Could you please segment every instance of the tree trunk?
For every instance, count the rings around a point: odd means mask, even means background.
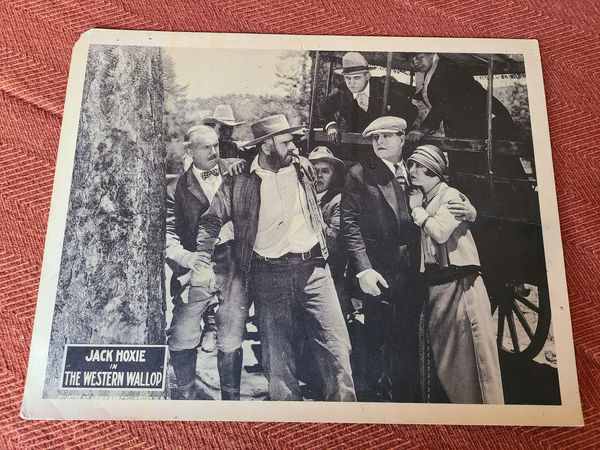
[[[106,391],[77,391],[73,393],[59,389],[64,344],[165,344],[165,295],[164,272],[165,208],[165,147],[162,134],[163,104],[164,97],[160,49],[151,47],[91,46],[88,55],[71,189],[49,353],[45,398],[56,398],[111,395]]]

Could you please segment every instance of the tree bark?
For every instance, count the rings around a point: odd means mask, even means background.
[[[121,46],[91,46],[88,55],[69,204],[52,329],[44,397],[49,398],[108,396],[108,391],[76,391],[72,393],[59,389],[64,344],[165,344],[165,293],[164,270],[165,208],[165,148],[162,130],[164,92],[162,76],[161,53],[160,48]],[[127,396],[151,396],[146,392]]]

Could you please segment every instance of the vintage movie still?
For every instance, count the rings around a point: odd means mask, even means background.
[[[243,420],[544,425],[582,425],[538,42],[511,40],[248,35],[90,30],[81,37],[73,52],[22,415],[27,418],[84,419]]]

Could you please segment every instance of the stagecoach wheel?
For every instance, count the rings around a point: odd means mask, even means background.
[[[511,353],[517,354],[525,358],[532,359],[536,357],[544,346],[549,333],[551,318],[549,298],[546,290],[527,284],[508,283],[503,286],[496,286],[494,292],[490,292],[492,311],[493,316],[497,323],[497,340],[499,348]]]

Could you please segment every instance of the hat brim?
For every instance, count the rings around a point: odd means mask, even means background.
[[[365,137],[370,137],[372,134],[377,133],[390,133],[405,134],[405,131],[401,131],[396,129],[389,129],[383,128],[381,129],[371,130],[367,133],[363,132],[362,135]]]
[[[319,157],[311,159],[309,156],[308,160],[312,163],[322,161],[329,163],[335,166],[337,170],[345,171],[346,167],[345,163],[341,160],[335,157],[323,156],[324,157]]]
[[[217,123],[223,125],[232,126],[234,127],[245,123],[245,121],[238,122],[230,121],[225,121],[212,117],[207,117],[209,118],[204,118],[201,122],[203,123],[201,124],[213,123]]]
[[[296,127],[292,127],[285,129],[281,130],[262,136],[261,137],[248,142],[242,146],[244,148],[251,147],[257,144],[273,137],[277,135],[288,133],[292,134],[291,133],[300,129],[305,128],[302,126],[294,126]]]
[[[368,69],[364,70],[364,69],[346,72],[344,72],[344,69],[336,69],[335,68],[334,73],[340,75],[348,75],[353,74],[370,72],[376,69],[376,67],[374,66],[368,66]]]

